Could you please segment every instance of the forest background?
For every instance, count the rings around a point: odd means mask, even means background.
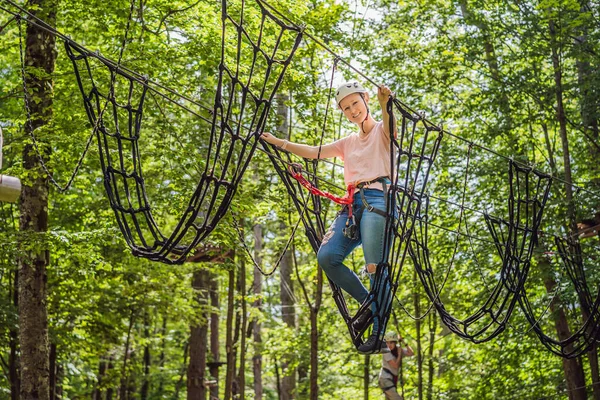
[[[182,265],[167,265],[133,257],[121,234],[104,192],[96,143],[92,144],[70,189],[63,193],[50,183],[33,146],[24,99],[23,75],[29,85],[28,101],[43,161],[59,183],[65,185],[86,146],[91,130],[73,71],[60,40],[33,34],[18,19],[0,10],[0,121],[5,139],[2,174],[20,177],[25,187],[19,204],[0,203],[0,399],[204,399],[209,398],[320,399],[381,398],[376,382],[381,357],[357,354],[301,228],[283,253],[298,217],[268,158],[257,150],[229,212],[194,258]],[[431,192],[454,201],[465,199],[470,210],[484,211],[505,203],[508,195],[506,160],[497,154],[520,160],[561,179],[554,182],[543,230],[572,235],[576,221],[593,216],[600,207],[600,140],[599,3],[580,0],[506,1],[271,1],[273,5],[374,81],[388,84],[400,100],[467,142],[444,140],[432,179]],[[441,324],[410,264],[402,272],[388,329],[399,331],[417,354],[403,362],[400,387],[408,399],[600,399],[597,348],[573,360],[564,360],[544,348],[517,307],[506,330],[489,342],[474,344],[456,337]],[[212,107],[221,42],[221,2],[144,0],[135,3],[121,64]],[[484,303],[489,282],[498,279],[498,260],[490,243],[473,244],[471,239],[486,233],[482,215],[453,203],[433,204],[429,246],[436,276],[444,282],[443,300],[456,315],[467,316]],[[140,143],[151,203],[162,226],[172,227],[194,189],[198,174],[198,149],[206,138],[195,129],[194,116],[173,107],[164,113],[148,105]],[[310,144],[331,141],[353,131],[327,102],[335,57],[309,37],[305,37],[277,94],[267,128],[279,136]],[[130,3],[122,1],[35,0],[22,5],[76,41],[117,61],[128,21]],[[563,339],[582,324],[582,310],[550,240],[539,240],[526,287],[547,335]],[[588,284],[594,294],[598,285],[598,238],[583,239]],[[319,169],[322,178],[344,187],[340,169],[327,163]],[[340,63],[332,82],[365,79]],[[274,274],[263,276],[238,238],[239,229],[254,261],[265,271],[278,267]],[[348,265],[358,272],[363,268],[360,250],[351,257]],[[495,150],[496,154],[469,145],[469,140]],[[467,230],[459,215],[465,215],[472,231]],[[573,190],[572,180],[585,190]],[[20,51],[27,66],[22,70]]]

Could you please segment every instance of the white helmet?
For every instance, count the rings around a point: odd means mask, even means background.
[[[398,342],[399,340],[398,335],[396,332],[392,331],[385,333],[384,340],[387,341],[393,341]]]
[[[359,83],[355,81],[345,83],[339,86],[337,90],[335,95],[338,106],[342,100],[347,96],[354,93],[367,93],[367,90]]]

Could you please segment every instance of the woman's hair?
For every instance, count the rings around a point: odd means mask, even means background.
[[[393,356],[397,358],[399,353],[398,347],[396,346],[394,346],[392,350],[391,348],[391,353]]]

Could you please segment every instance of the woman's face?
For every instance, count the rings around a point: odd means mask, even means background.
[[[398,342],[392,341],[386,341],[387,346],[389,350],[393,350],[396,347],[397,343]]]
[[[350,122],[357,124],[361,124],[365,119],[367,115],[367,111],[366,102],[368,102],[368,94],[364,92],[364,101],[360,93],[353,93],[343,98],[340,103],[340,107],[344,114]]]

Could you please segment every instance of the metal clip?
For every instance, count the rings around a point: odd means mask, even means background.
[[[354,215],[351,215],[353,216],[346,221],[346,226],[343,230],[343,235],[347,238],[353,240],[357,240],[359,237],[359,232]]]

